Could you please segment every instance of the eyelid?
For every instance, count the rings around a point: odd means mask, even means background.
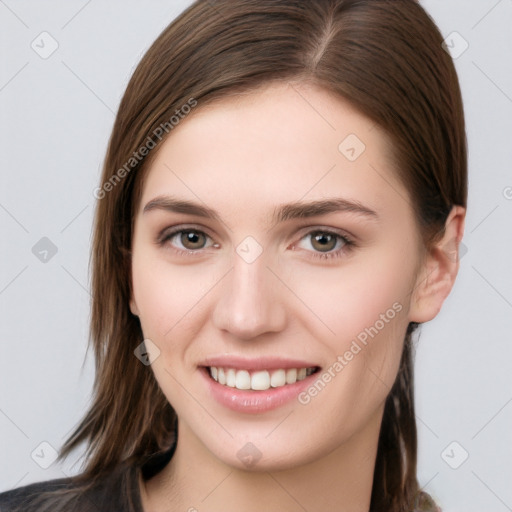
[[[179,223],[181,224],[168,225],[159,231],[157,237],[159,239],[170,235],[175,234],[181,231],[197,231],[205,234],[211,238],[213,238],[208,227],[191,223]]]
[[[345,229],[338,228],[321,224],[312,224],[306,220],[299,227],[301,233],[304,234],[300,236],[305,236],[313,231],[322,231],[328,233],[332,233],[338,235],[347,239],[354,243],[358,241],[358,237],[349,231]]]
[[[346,239],[351,243],[355,243],[357,241],[357,237],[353,235],[349,232],[343,229],[331,227],[332,226],[316,225],[308,225],[300,230],[298,235],[300,241],[307,235],[315,232],[319,232],[323,233],[336,235]]]

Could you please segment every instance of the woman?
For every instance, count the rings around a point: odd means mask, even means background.
[[[457,249],[463,234],[467,191],[466,146],[462,102],[456,74],[435,24],[414,0],[320,0],[313,2],[261,0],[197,1],[162,32],[139,64],[123,97],[112,134],[100,185],[92,250],[93,296],[91,335],[97,356],[94,404],[60,451],[61,460],[84,441],[88,446],[85,470],[76,477],[35,484],[0,495],[0,510],[111,510],[157,512],[165,510],[288,510],[385,511],[438,510],[429,496],[420,491],[416,476],[416,436],[411,335],[418,325],[435,318],[453,285],[458,269]]]

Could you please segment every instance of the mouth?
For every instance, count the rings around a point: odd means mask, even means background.
[[[213,356],[203,360],[198,368],[205,384],[207,392],[212,399],[223,407],[242,414],[262,414],[292,403],[302,391],[312,384],[321,370],[321,366],[305,359],[291,359],[286,357],[266,356],[262,355],[256,358],[246,358],[232,354],[226,355]]]
[[[266,391],[270,389],[286,387],[301,381],[318,372],[320,368],[317,366],[307,367],[285,368],[253,370],[216,366],[207,366],[205,369],[212,380],[225,387],[248,391]]]

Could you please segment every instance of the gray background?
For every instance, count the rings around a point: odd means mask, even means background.
[[[0,212],[1,235],[0,296],[2,357],[0,361],[0,490],[79,472],[81,453],[76,453],[62,465],[51,464],[52,445],[57,450],[87,408],[93,378],[93,359],[86,351],[89,313],[88,262],[95,189],[119,100],[135,65],[154,38],[190,1],[28,1],[0,0],[1,67],[0,71],[1,167]],[[421,2],[434,18],[455,54],[465,102],[470,153],[470,195],[463,254],[458,282],[438,318],[423,327],[417,351],[416,380],[420,482],[443,506],[443,511],[512,511],[512,377],[510,373],[512,316],[512,273],[510,266],[512,247],[512,69],[512,0],[425,0]],[[39,54],[50,51],[53,39],[59,46],[47,59]],[[47,237],[58,251],[54,255],[42,237]]]

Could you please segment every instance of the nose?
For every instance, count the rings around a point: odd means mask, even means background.
[[[249,264],[235,253],[232,270],[223,281],[219,291],[220,295],[215,306],[213,316],[213,322],[216,328],[228,332],[238,339],[250,340],[267,333],[274,333],[282,331],[286,324],[286,308],[280,293],[279,281],[267,266],[265,259],[261,257]]]

